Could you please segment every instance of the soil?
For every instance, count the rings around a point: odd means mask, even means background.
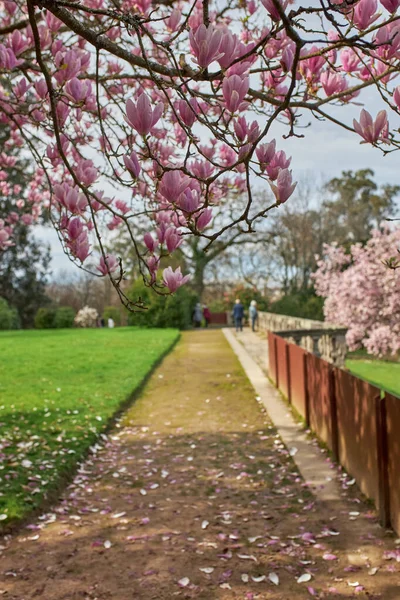
[[[154,373],[143,392],[109,435],[103,437],[53,510],[15,534],[0,540],[0,598],[7,600],[168,600],[174,598],[208,600],[300,600],[308,598],[377,598],[399,600],[400,594],[400,540],[379,527],[375,513],[353,486],[338,504],[317,503],[299,474],[290,455],[259,403],[237,360],[220,331],[188,331]]]

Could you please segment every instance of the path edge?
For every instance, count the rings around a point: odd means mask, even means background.
[[[267,412],[268,416],[275,426],[281,438],[288,450],[296,449],[295,453],[291,452],[293,460],[310,490],[317,499],[324,502],[342,502],[340,486],[336,480],[336,471],[327,461],[327,457],[321,454],[319,448],[314,446],[305,433],[294,419],[278,391],[271,383],[260,367],[250,355],[244,346],[236,338],[230,329],[224,328],[223,333],[242,366],[257,395]]]

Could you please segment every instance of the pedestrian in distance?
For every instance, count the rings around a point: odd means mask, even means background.
[[[236,333],[237,332],[244,330],[242,329],[243,325],[242,325],[244,314],[244,307],[240,300],[241,299],[236,299],[235,304],[233,308],[233,317],[236,329]]]
[[[211,313],[208,307],[204,303],[203,308],[203,314],[205,321],[205,327],[207,328],[209,326],[211,318]]]
[[[202,325],[201,324],[203,318],[203,315],[202,308],[200,303],[197,303],[194,309],[192,317],[194,327],[198,328]]]
[[[253,333],[255,331],[255,327],[257,320],[258,315],[257,306],[257,302],[253,299],[250,304],[249,311],[249,315],[251,322],[252,329]]]
[[[108,320],[108,328],[114,328],[115,324],[113,319],[110,317]]]

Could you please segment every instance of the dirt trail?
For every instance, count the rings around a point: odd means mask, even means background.
[[[259,404],[235,357],[220,331],[188,331],[154,374],[143,393],[101,447],[87,461],[54,510],[18,534],[0,542],[0,598],[7,600],[141,600],[183,598],[206,600],[287,600],[312,598],[378,598],[396,600],[400,598],[400,550],[394,537],[381,529],[372,510],[353,493],[337,506],[317,504],[299,475],[290,456]]]

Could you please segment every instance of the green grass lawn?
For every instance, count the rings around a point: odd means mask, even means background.
[[[170,329],[159,330],[129,328],[97,329],[0,332],[0,527],[25,517],[55,491],[106,427],[111,417],[139,385],[160,357],[176,340],[179,332]]]
[[[380,360],[356,359],[346,359],[346,366],[352,373],[361,377],[380,387],[397,395],[400,395],[400,363],[389,362]]]

